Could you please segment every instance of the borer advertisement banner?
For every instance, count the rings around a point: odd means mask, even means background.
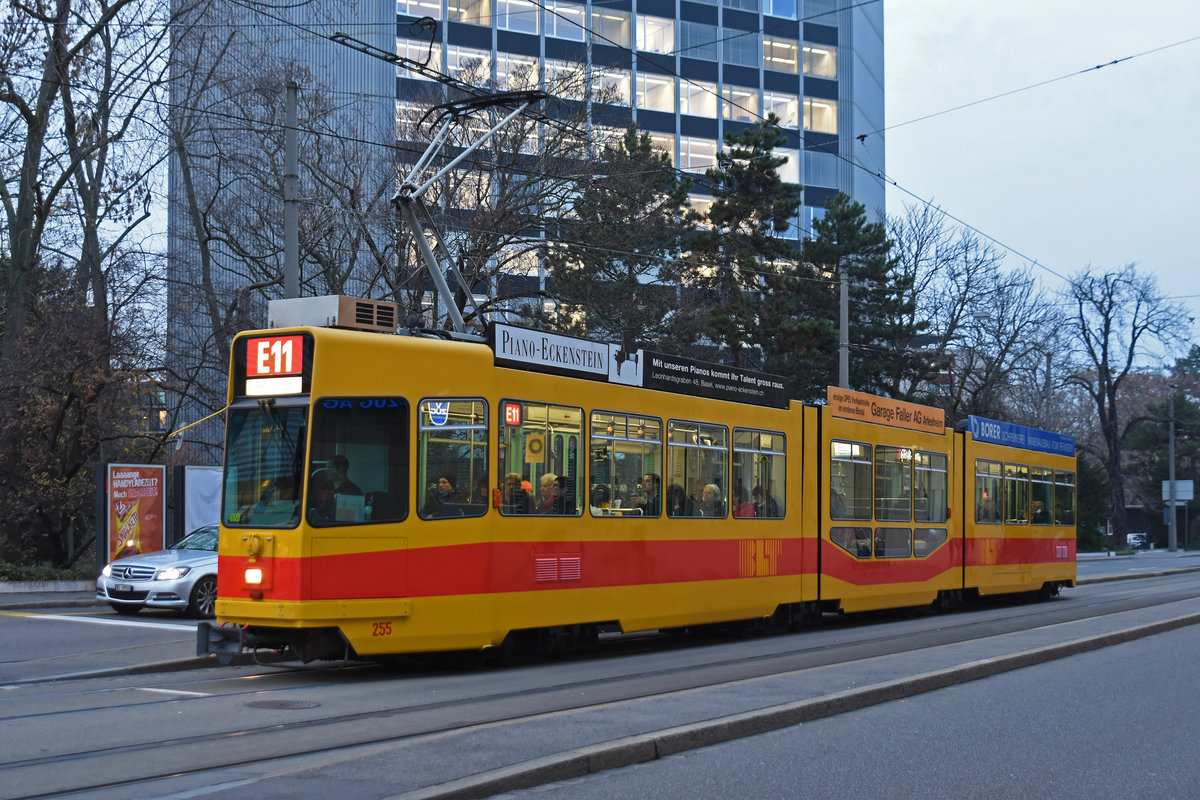
[[[159,465],[143,465],[109,464],[107,468],[106,495],[108,526],[107,544],[109,560],[162,549],[164,545],[165,466]]]

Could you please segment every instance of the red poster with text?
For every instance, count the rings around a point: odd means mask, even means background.
[[[131,465],[109,464],[107,476],[108,536],[108,560],[164,549],[165,467],[161,465]]]

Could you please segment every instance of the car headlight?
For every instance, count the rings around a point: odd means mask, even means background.
[[[101,571],[101,575],[106,578],[111,576],[111,564],[106,564]]]
[[[190,567],[171,567],[159,571],[155,576],[154,580],[176,580],[184,576],[190,571]]]

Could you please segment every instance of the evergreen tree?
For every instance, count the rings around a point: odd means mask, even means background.
[[[601,340],[622,341],[629,336],[633,341],[657,343],[663,339],[677,309],[674,265],[680,244],[690,232],[692,223],[686,208],[690,183],[678,177],[667,154],[652,147],[649,135],[630,124],[619,145],[606,147],[598,163],[591,167],[595,176],[572,205],[573,215],[560,223],[558,240],[546,247],[544,257],[551,279],[551,290],[563,306],[554,327],[562,331]]]
[[[818,287],[805,292],[807,311],[813,320],[822,319],[836,332],[840,328],[840,276],[844,269],[849,280],[849,389],[890,396],[907,396],[907,390],[924,372],[924,357],[912,347],[914,337],[927,327],[927,323],[913,321],[914,303],[912,291],[913,276],[898,269],[882,222],[867,222],[864,206],[841,192],[826,203],[826,216],[814,222],[814,236],[803,243],[801,276]],[[809,396],[822,394],[824,385],[838,383],[838,351],[836,334],[830,347],[828,342],[811,354],[808,370],[793,377],[797,386]]]
[[[801,187],[781,180],[778,170],[787,160],[772,151],[788,142],[774,114],[743,132],[727,134],[715,167],[706,171],[713,188],[714,201],[706,216],[707,226],[696,234],[690,263],[684,273],[684,282],[699,291],[705,302],[700,321],[702,332],[716,344],[729,348],[732,363],[740,364],[744,346],[757,342],[763,293],[767,288],[767,278],[796,259],[795,245],[784,237],[801,204]]]

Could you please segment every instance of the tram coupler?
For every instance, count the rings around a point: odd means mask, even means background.
[[[244,647],[243,634],[243,629],[236,625],[217,625],[207,621],[201,621],[197,626],[197,656],[215,655],[221,664],[227,666],[232,663],[233,658],[241,653]]]

